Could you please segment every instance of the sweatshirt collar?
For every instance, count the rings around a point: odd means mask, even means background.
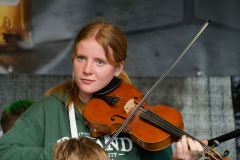
[[[58,92],[51,95],[53,96],[57,99],[63,103],[64,103],[65,106],[69,105],[67,103],[69,102],[70,96],[68,92]]]

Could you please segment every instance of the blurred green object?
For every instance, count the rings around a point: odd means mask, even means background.
[[[23,100],[19,100],[15,101],[8,106],[4,109],[4,112],[9,113],[10,113],[17,109],[22,108],[26,108],[30,107],[33,103],[33,102],[32,100],[24,99]]]

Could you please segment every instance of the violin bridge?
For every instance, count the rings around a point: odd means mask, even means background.
[[[134,99],[131,99],[125,104],[124,109],[127,114],[132,110],[135,108],[135,103]]]

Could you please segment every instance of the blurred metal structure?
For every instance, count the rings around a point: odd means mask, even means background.
[[[0,3],[0,49],[8,51],[9,50],[16,50],[16,48],[20,49],[21,48],[19,45],[30,41],[31,37],[31,32],[32,6],[32,0],[1,0]]]

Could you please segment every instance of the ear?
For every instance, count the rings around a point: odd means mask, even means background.
[[[119,76],[123,69],[124,63],[120,63],[120,64],[115,66],[115,71],[114,76],[117,76],[115,77]]]

